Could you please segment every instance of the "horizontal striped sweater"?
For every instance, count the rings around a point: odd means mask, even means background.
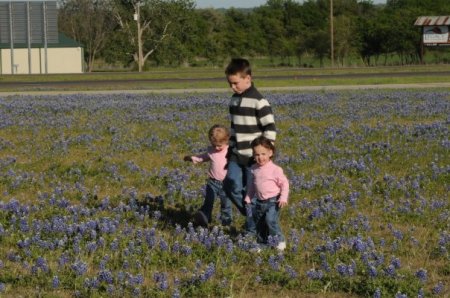
[[[252,83],[252,86],[241,94],[236,93],[231,97],[229,109],[231,124],[231,131],[230,145],[232,152],[230,159],[238,162],[244,165],[248,165],[252,155],[251,142],[256,138],[262,135],[275,142],[276,137],[276,130],[273,112],[269,103],[257,90]]]

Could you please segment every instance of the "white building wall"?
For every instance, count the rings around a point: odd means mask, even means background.
[[[83,62],[82,51],[79,47],[77,48],[47,48],[48,66],[48,73],[83,73]],[[43,58],[44,55],[44,49],[41,49],[41,54]],[[43,65],[42,73],[45,73],[45,65]],[[46,59],[41,59],[43,63]]]
[[[78,48],[47,48],[47,73],[51,74],[56,73],[83,73],[83,63],[82,50],[79,46]],[[30,74],[29,63],[29,53],[27,48],[13,49],[14,66],[13,70],[15,74]],[[45,74],[46,65],[45,52],[45,48],[33,48],[31,51],[31,74]],[[1,62],[0,74],[11,74],[11,49],[1,49]]]

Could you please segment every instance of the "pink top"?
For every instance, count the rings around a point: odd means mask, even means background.
[[[289,193],[289,182],[287,178],[283,173],[283,169],[275,164],[271,161],[262,166],[255,164],[252,166],[253,178],[253,183],[248,184],[248,189],[246,197],[246,201],[248,201],[252,198],[256,196],[259,200],[266,200],[280,195],[279,202],[287,202]]]
[[[227,171],[225,167],[227,163],[227,159],[226,157],[228,150],[228,145],[225,145],[222,150],[218,151],[211,146],[207,147],[207,152],[196,156],[192,156],[192,160],[194,164],[203,162],[210,161],[210,166],[208,172],[209,177],[221,181],[223,181],[226,175]]]

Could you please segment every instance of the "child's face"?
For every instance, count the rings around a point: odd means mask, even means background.
[[[259,145],[253,148],[253,155],[255,160],[258,165],[262,166],[268,163],[271,159],[273,155],[273,151],[272,150],[267,148],[260,145]]]
[[[221,151],[225,149],[228,144],[228,141],[219,141],[221,142],[215,141],[211,141],[211,144],[213,148],[217,151]]]
[[[238,74],[232,75],[228,75],[227,77],[230,87],[235,93],[240,94],[241,94],[251,86],[251,77],[252,76],[239,73]]]

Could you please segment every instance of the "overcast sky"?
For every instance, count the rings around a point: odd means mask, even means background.
[[[268,1],[266,0],[196,0],[196,7],[199,8],[206,8],[210,7],[217,8],[227,8],[231,7],[242,8],[256,7],[264,4]],[[382,3],[386,3],[386,0],[373,0],[373,3],[376,4]],[[302,2],[302,0],[297,1]]]

